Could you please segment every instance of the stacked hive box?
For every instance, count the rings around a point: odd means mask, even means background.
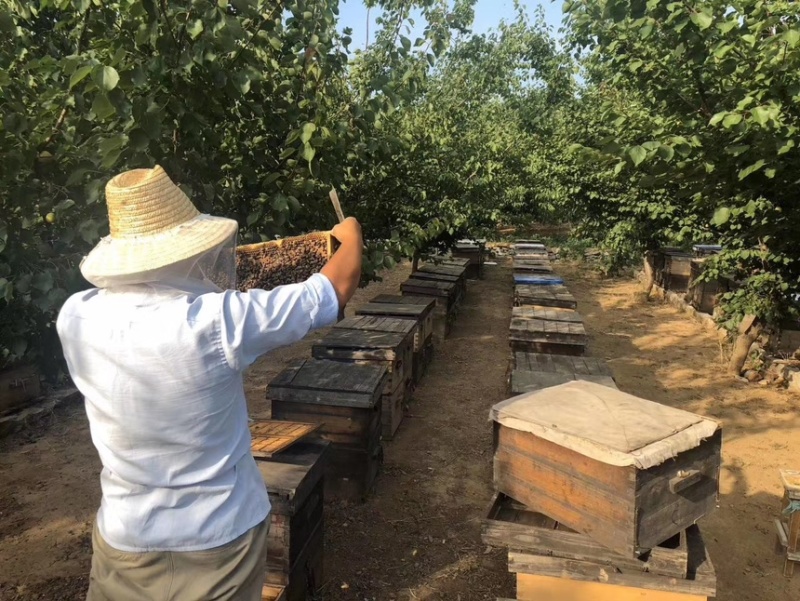
[[[719,477],[721,436],[718,424],[695,415],[638,398],[592,382],[576,381],[510,398],[492,409],[494,428],[494,483],[499,496],[485,523],[486,542],[509,548],[509,570],[517,574],[518,600],[585,598],[634,600],[644,597],[673,601],[700,600],[714,595],[715,577],[695,522],[715,508]]]
[[[720,459],[721,435],[715,422],[619,393],[606,362],[586,355],[586,333],[574,299],[563,285],[547,277],[533,283],[523,283],[515,276],[515,300],[510,331],[511,358],[509,386],[513,398],[493,408],[495,450],[494,467],[496,495],[483,526],[484,542],[509,549],[509,570],[516,575],[519,601],[560,601],[568,599],[687,601],[704,599],[715,594],[715,575],[695,521],[715,507]],[[514,274],[550,275],[552,271],[546,249],[533,240],[515,247]]]
[[[433,311],[435,307],[435,300],[425,297],[404,296],[396,295],[378,295],[367,304],[360,307],[356,310],[356,315],[379,317],[389,317],[411,321],[413,325],[413,355],[412,378],[415,385],[421,381],[433,356]]]
[[[458,311],[466,290],[466,267],[454,263],[423,266],[421,270],[414,272],[408,280],[401,285],[401,291],[402,295],[427,297],[436,300],[436,305],[433,313],[434,329],[434,340],[439,343],[443,342],[449,333]]]
[[[382,407],[382,433],[384,438],[391,439],[403,418],[403,404],[410,392],[413,357],[413,325],[409,321],[389,318],[371,318],[363,316],[350,319],[350,328],[334,327],[317,343],[312,346],[312,354],[314,358],[359,364],[372,364],[386,367],[388,375],[381,397]],[[395,331],[387,331],[392,327]],[[386,328],[382,330],[373,328]]]
[[[389,377],[386,366],[374,363],[362,364],[310,359],[299,361],[280,373],[268,386],[267,397],[272,402],[272,415],[273,419],[320,424],[315,436],[329,442],[331,446],[325,472],[325,495],[332,498],[363,499],[373,487],[383,456],[381,441],[382,415],[381,397]]]
[[[480,279],[483,275],[485,251],[485,240],[462,240],[457,243],[452,251],[452,258],[465,261],[466,271],[466,277],[470,279]]]
[[[314,594],[323,583],[324,519],[324,474],[329,442],[300,442],[269,458],[257,461],[269,494],[271,508],[267,550],[267,585],[285,587],[285,597],[287,601],[303,601]]]

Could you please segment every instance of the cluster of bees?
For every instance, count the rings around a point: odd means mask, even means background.
[[[237,288],[241,291],[257,288],[267,290],[283,285],[302,282],[321,270],[330,257],[332,251],[330,234],[322,232],[241,247],[237,248],[237,263],[236,268]]]

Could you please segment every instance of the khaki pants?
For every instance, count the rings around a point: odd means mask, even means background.
[[[93,557],[87,601],[261,601],[262,589],[266,575],[267,538],[269,523],[268,519],[224,546],[201,551],[189,552],[156,552],[130,553],[116,550],[103,540],[95,525],[93,533]]]

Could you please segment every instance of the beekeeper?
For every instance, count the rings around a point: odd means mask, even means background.
[[[359,223],[351,217],[332,230],[342,245],[321,271],[304,282],[271,290],[234,291],[237,221],[201,214],[159,166],[125,172],[112,178],[105,189],[111,235],[101,240],[80,265],[84,277],[96,287],[70,297],[60,312],[57,327],[70,374],[84,398],[92,437],[101,461],[102,502],[95,523],[88,601],[258,601],[265,578],[269,504],[266,488],[250,452],[250,438],[242,372],[263,353],[299,340],[314,328],[330,325],[357,288],[361,267],[362,240]]]

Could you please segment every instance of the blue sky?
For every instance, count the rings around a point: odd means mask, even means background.
[[[483,33],[495,27],[502,19],[509,20],[514,18],[513,0],[478,0],[475,7],[475,18],[472,29],[477,33]],[[367,10],[361,0],[343,0],[340,4],[340,29],[351,27],[353,31],[351,50],[363,49],[365,45],[367,25],[366,26]],[[562,0],[557,0],[553,2],[546,0],[540,1],[524,0],[520,3],[526,8],[528,14],[531,18],[536,8],[541,5],[544,9],[546,21],[556,33],[560,26],[562,18]],[[371,14],[370,36],[376,27],[374,20],[377,15],[377,9],[373,9]]]

